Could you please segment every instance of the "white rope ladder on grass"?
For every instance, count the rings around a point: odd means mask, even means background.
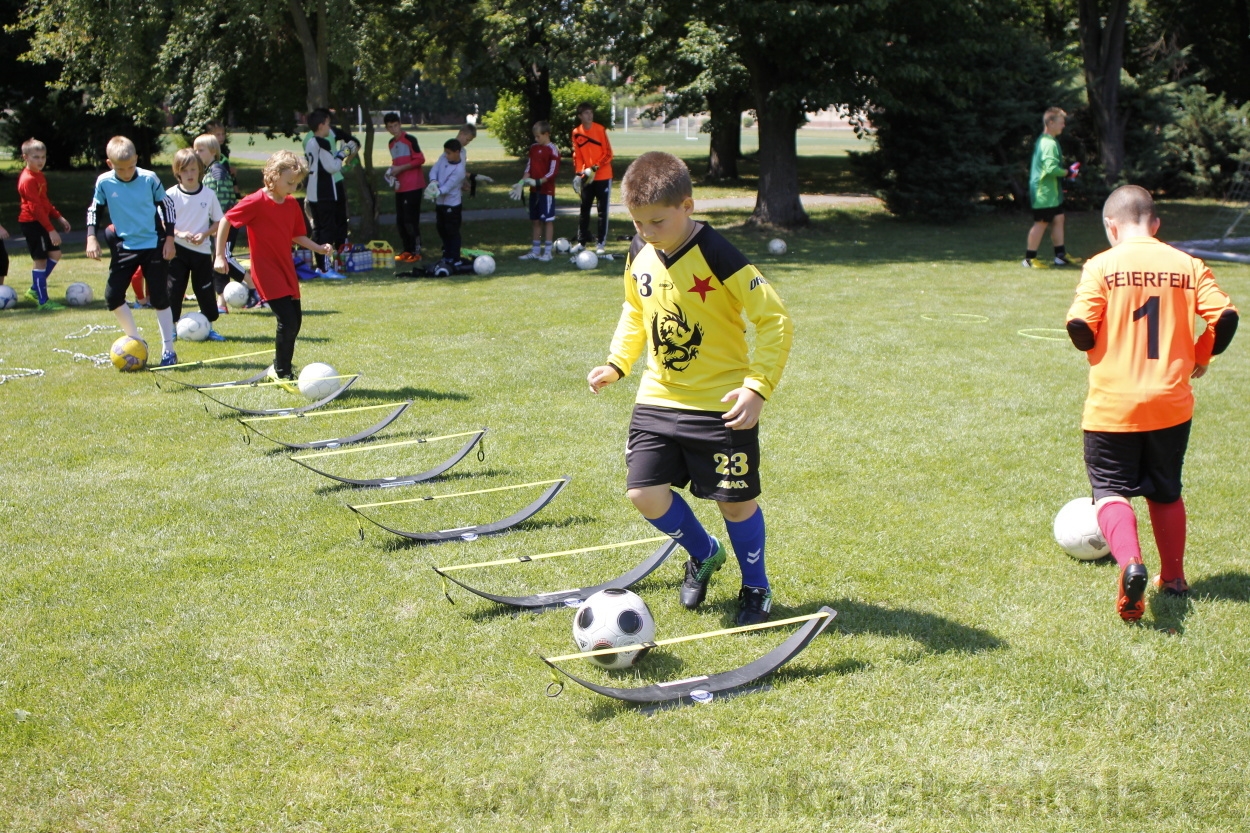
[[[52,348],[54,352],[69,355],[73,361],[90,361],[96,369],[104,369],[112,365],[109,352],[98,353],[89,355],[81,352],[58,348]],[[89,324],[63,337],[67,340],[75,340],[87,338],[98,333],[121,332],[120,327],[113,324]]]
[[[41,369],[14,367],[10,373],[0,372],[0,384],[4,384],[11,379],[16,379],[36,377],[41,377],[45,375],[45,371]],[[5,359],[0,359],[0,363],[4,363]]]

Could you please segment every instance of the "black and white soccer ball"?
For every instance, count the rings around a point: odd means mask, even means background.
[[[567,253],[570,251],[571,245],[568,239],[562,237],[555,240],[553,245],[555,250],[560,253]]]
[[[189,312],[177,322],[176,327],[178,338],[188,341],[197,342],[206,340],[212,328],[211,324],[203,314],[198,312]]]
[[[488,255],[478,255],[473,262],[473,270],[478,275],[490,275],[495,271],[496,265],[494,258]]]
[[[69,306],[78,307],[89,305],[94,299],[93,289],[89,284],[82,282],[74,282],[67,287],[65,293],[66,302]]]
[[[324,398],[335,392],[342,384],[342,380],[337,377],[335,369],[327,363],[315,362],[304,367],[300,373],[297,382],[298,389],[309,401],[316,401]]]
[[[774,238],[769,242],[768,247],[770,254],[777,256],[786,254],[788,248],[786,241],[780,238]]]
[[[249,295],[247,287],[241,282],[231,280],[222,291],[222,296],[229,308],[237,309],[242,308],[246,306]]]
[[[5,310],[10,309],[16,306],[18,299],[15,290],[11,287],[7,285],[0,285],[0,310]]]
[[[639,596],[626,589],[608,588],[591,595],[578,609],[573,626],[573,638],[580,650],[589,651],[647,643],[653,640],[655,635],[655,623],[647,605]],[[621,669],[631,666],[649,650],[642,648],[637,650],[589,658],[597,664],[607,669]]]
[[[451,274],[451,265],[445,261],[440,261],[433,267],[432,274],[436,277],[449,277]]]
[[[1084,561],[1095,561],[1110,554],[1110,549],[1098,525],[1095,503],[1088,497],[1081,497],[1068,502],[1059,512],[1054,519],[1053,532],[1056,542],[1072,557]]]

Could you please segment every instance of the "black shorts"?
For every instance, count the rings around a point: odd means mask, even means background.
[[[720,412],[691,411],[636,404],[631,418],[626,449],[627,488],[638,488],[668,484],[680,488],[689,483],[693,496],[724,502],[744,502],[757,497],[760,493],[758,425],[748,430],[736,430],[727,428]]]
[[[1064,214],[1063,204],[1058,206],[1043,208],[1033,208],[1033,220],[1039,222],[1052,222],[1056,217]]]
[[[38,222],[21,222],[20,226],[26,240],[28,252],[32,260],[43,260],[47,259],[49,252],[60,252],[60,246],[51,243],[49,232]]]
[[[1173,503],[1182,495],[1181,475],[1191,427],[1191,420],[1179,425],[1154,431],[1121,433],[1089,431],[1084,432],[1084,453],[1087,471],[1095,499],[1113,496],[1129,497],[1142,496],[1159,503]]]

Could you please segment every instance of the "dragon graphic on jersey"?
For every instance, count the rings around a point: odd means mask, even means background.
[[[659,311],[653,314],[651,324],[653,351],[667,369],[680,372],[685,370],[693,360],[697,358],[703,335],[703,328],[696,323],[692,328],[688,322],[684,312],[678,304],[674,311],[661,306]]]

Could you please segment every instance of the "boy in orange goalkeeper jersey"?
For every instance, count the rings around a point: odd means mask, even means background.
[[[1125,621],[1134,622],[1143,616],[1148,573],[1142,562],[1135,515],[1128,499],[1145,496],[1162,567],[1153,584],[1159,592],[1182,596],[1188,592],[1183,563],[1186,538],[1186,512],[1182,493],[1181,475],[1195,401],[1189,379],[1203,376],[1213,356],[1224,351],[1236,332],[1239,314],[1204,262],[1154,239],[1160,224],[1149,192],[1128,184],[1113,191],[1103,207],[1103,225],[1112,248],[1087,261],[1066,324],[1073,345],[1087,353],[1091,369],[1082,422],[1086,467],[1097,508],[1098,524],[1120,568],[1116,610]],[[1195,331],[1195,315],[1207,322],[1200,334]]]

